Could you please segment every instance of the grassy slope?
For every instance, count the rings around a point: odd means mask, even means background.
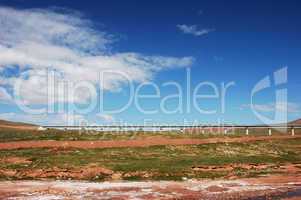
[[[35,126],[37,125],[29,124],[30,123],[15,122],[3,120],[0,119],[0,127],[1,125],[14,126]]]
[[[0,128],[0,142],[16,141],[38,140],[118,140],[143,138],[157,136],[169,138],[201,138],[216,137],[217,135],[220,137],[224,136],[223,133],[209,133],[208,130],[205,134],[197,133],[189,133],[169,132],[155,133],[149,132],[145,133],[141,132],[136,132],[106,133],[94,131],[68,131],[52,130],[44,131],[24,130],[6,129]],[[249,134],[252,135],[268,135],[268,130],[265,129],[255,130],[250,129]],[[228,133],[227,137],[234,137],[245,136],[245,130],[237,130],[232,133]],[[278,133],[275,131],[273,131],[273,135],[286,134],[288,133]],[[296,130],[296,134],[301,134],[301,129]]]
[[[157,146],[145,148],[127,148],[95,149],[88,150],[80,149],[57,150],[49,149],[32,149],[4,150],[0,151],[0,159],[13,156],[29,158],[32,162],[31,164],[11,164],[0,161],[0,169],[14,169],[21,170],[51,168],[55,166],[61,168],[76,168],[86,166],[92,163],[122,173],[146,172],[151,175],[146,177],[136,174],[123,179],[136,179],[179,180],[183,177],[194,178],[210,178],[223,177],[229,175],[227,171],[213,172],[199,172],[191,170],[193,166],[206,165],[223,165],[233,163],[271,163],[275,165],[282,163],[301,163],[301,139],[291,139],[283,141],[257,142],[244,144],[240,143],[232,144],[217,144],[199,145],[177,146]],[[238,176],[254,176],[260,174],[274,173],[272,169],[266,169],[258,171],[235,169],[234,173]],[[8,180],[11,177],[1,177]]]

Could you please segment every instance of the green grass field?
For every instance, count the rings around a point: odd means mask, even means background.
[[[301,163],[301,139],[290,139],[286,140],[276,140],[264,142],[240,143],[224,143],[218,144],[175,146],[157,146],[141,148],[132,148],[84,149],[32,149],[0,150],[0,160],[11,157],[19,157],[28,159],[31,163],[24,164],[20,163],[18,164],[6,162],[0,162],[0,172],[7,170],[13,170],[18,172],[41,169],[47,170],[51,171],[54,167],[66,170],[83,168],[92,164],[95,166],[103,167],[112,170],[116,173],[122,174],[122,179],[127,180],[180,180],[184,177],[191,178],[217,178],[230,176],[245,177],[252,177],[265,174],[284,173],[278,170],[277,166],[292,163]],[[237,167],[230,171],[225,170],[213,171],[196,171],[193,167],[202,166],[221,166],[231,164],[270,164],[270,166],[263,169],[247,170],[243,168]],[[2,173],[1,179],[30,179],[25,176],[8,175]],[[95,177],[89,177],[84,179],[99,181],[110,179],[110,177],[100,176]],[[68,176],[61,178],[68,179]]]

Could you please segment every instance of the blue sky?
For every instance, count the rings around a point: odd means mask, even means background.
[[[0,117],[7,120],[26,121],[42,124],[54,124],[65,123],[64,118],[69,117],[76,120],[84,119],[91,123],[111,123],[120,121],[130,123],[144,123],[144,119],[159,123],[180,123],[197,121],[201,123],[235,123],[246,124],[263,123],[250,108],[251,91],[258,81],[287,66],[288,82],[280,86],[273,86],[260,93],[255,99],[256,107],[261,114],[272,118],[277,111],[287,112],[289,121],[301,117],[301,97],[298,92],[301,88],[300,74],[301,30],[301,4],[298,0],[284,1],[152,1],[66,1],[0,0],[1,12],[0,24],[4,25],[1,34],[5,36],[0,40],[0,47],[4,47],[0,53],[3,61],[0,66]],[[101,66],[106,60],[97,56],[106,56],[110,63],[116,63],[124,71],[131,71],[131,80],[135,82],[135,88],[147,81],[157,84],[162,97],[140,101],[144,109],[159,109],[156,114],[147,114],[139,112],[136,105],[132,104],[123,112],[115,114],[99,111],[98,107],[88,113],[54,113],[45,117],[24,113],[12,100],[14,90],[12,82],[24,76],[22,73],[42,70],[37,65],[48,66],[39,60],[38,64],[28,59],[20,60],[20,51],[31,58],[36,59],[39,52],[51,53],[47,57],[52,66],[62,59],[59,55],[54,55],[52,47],[60,47],[67,59],[69,64],[75,61],[68,61],[75,56],[70,54],[69,50],[76,54],[76,64],[86,62],[88,57]],[[191,86],[193,90],[201,82],[209,82],[217,86],[219,92],[221,92],[221,84],[233,82],[236,84],[230,87],[225,98],[225,112],[221,111],[221,98],[203,99],[198,102],[203,110],[216,110],[215,114],[203,114],[191,106],[191,112],[187,112],[187,100],[192,97],[192,91],[187,96],[186,77],[187,69],[191,70]],[[127,84],[113,77],[105,91],[104,109],[107,110],[123,104],[129,97]],[[176,81],[183,90],[183,112],[168,114],[160,110],[160,104],[165,96],[175,92],[175,87],[164,87],[163,84],[170,81]],[[48,36],[43,23],[56,30],[66,26],[74,26],[79,33],[87,34],[86,36],[74,38],[56,37],[58,35],[48,35],[56,40],[43,39],[23,36],[34,32],[43,37]],[[31,107],[44,107],[48,104],[40,100],[42,91],[46,89],[39,84],[36,89],[29,80],[24,85],[25,94],[21,95]],[[275,91],[279,88],[287,88],[288,97],[285,109],[275,106]],[[67,73],[62,79],[67,80],[67,75],[79,76],[60,66],[54,66],[55,70]],[[94,80],[93,84],[97,86],[95,77],[87,77],[84,72],[78,80]],[[154,87],[145,87],[141,92],[145,94],[154,94]],[[212,94],[212,89],[203,87],[199,94]],[[178,102],[172,99],[167,105],[171,109],[176,108]],[[128,68],[124,68],[125,60],[130,63]],[[19,22],[30,24],[18,27]],[[38,17],[26,18],[32,13]],[[135,64],[127,60],[135,58]],[[30,28],[36,23],[37,30]],[[35,47],[41,51],[30,51]],[[10,34],[12,29],[19,33]],[[29,94],[36,97],[28,98]],[[141,67],[139,62],[145,62]],[[52,19],[57,20],[53,25]],[[81,99],[87,98],[82,94]],[[61,103],[66,106],[69,102]],[[75,42],[83,45],[74,45]],[[12,8],[14,12],[7,10]],[[90,68],[92,74],[94,69]],[[111,88],[116,84],[116,88]]]

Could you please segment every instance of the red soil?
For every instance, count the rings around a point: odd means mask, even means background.
[[[253,136],[233,138],[219,138],[197,139],[178,139],[158,138],[158,137],[150,139],[125,140],[113,141],[51,141],[40,140],[36,141],[24,141],[10,142],[0,143],[0,149],[8,149],[31,148],[83,148],[87,149],[100,148],[128,147],[143,147],[163,145],[196,145],[201,144],[224,143],[238,143],[260,141],[276,140],[297,138],[301,138],[301,136],[292,136],[286,135],[288,136]]]

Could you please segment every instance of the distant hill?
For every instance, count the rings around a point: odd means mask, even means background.
[[[292,121],[287,124],[291,125],[300,125],[301,127],[301,119],[297,119],[297,120]]]
[[[16,129],[33,130],[38,128],[38,126],[33,124],[23,123],[19,122],[15,122],[3,120],[0,120],[0,129],[3,128]]]

